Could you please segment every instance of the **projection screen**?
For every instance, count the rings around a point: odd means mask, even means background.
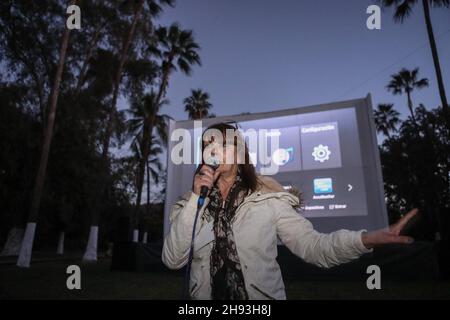
[[[170,121],[169,130],[166,194],[164,216],[164,234],[167,234],[169,226],[169,214],[171,207],[183,194],[191,189],[193,173],[200,159],[200,150],[199,146],[202,130],[214,123],[228,121],[236,121],[241,131],[252,129],[269,132],[264,134],[279,136],[279,146],[273,151],[270,143],[264,144],[265,152],[279,165],[276,174],[270,175],[287,189],[295,187],[301,191],[304,206],[299,213],[307,217],[319,232],[329,232],[341,229],[357,230],[362,229],[372,230],[387,227],[388,223],[375,127],[372,114],[370,93],[366,98],[269,112],[202,119],[200,128],[199,122],[189,121]],[[176,129],[187,129],[191,140],[190,164],[175,164],[170,157],[174,148],[183,138],[172,136]],[[267,167],[258,161],[259,154],[251,153],[252,162],[259,173],[268,173]]]

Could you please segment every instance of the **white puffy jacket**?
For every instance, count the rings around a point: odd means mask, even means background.
[[[299,203],[299,198],[287,192],[272,178],[261,176],[258,180],[258,190],[249,195],[237,209],[232,224],[237,251],[242,268],[246,289],[250,299],[286,299],[285,289],[280,268],[276,260],[277,254],[277,236],[295,254],[307,262],[322,267],[327,268],[353,260],[363,254],[371,251],[364,246],[361,239],[361,233],[365,230],[357,231],[340,230],[329,234],[323,234],[314,230],[312,224],[298,213],[293,207]],[[172,269],[182,268],[187,262],[198,197],[195,193],[189,192],[179,201],[173,205],[170,215],[171,228],[164,240],[162,259],[165,265]],[[200,214],[196,227],[195,248],[191,269],[190,292],[193,299],[211,299],[210,268],[210,256],[214,241],[213,222],[211,218],[205,218],[202,214],[208,203],[207,198]]]

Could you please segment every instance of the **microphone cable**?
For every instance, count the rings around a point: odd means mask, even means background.
[[[186,267],[186,271],[184,279],[183,290],[182,295],[183,299],[188,300],[191,298],[190,295],[190,273],[194,250],[194,245],[195,233],[198,217],[201,210],[203,206],[205,199],[206,198],[200,197],[199,196],[197,206],[194,223],[193,227],[190,247],[187,266]]]
[[[200,195],[197,202],[197,206],[194,223],[192,232],[191,241],[186,269],[184,280],[183,289],[182,295],[183,299],[188,300],[190,299],[190,272],[193,258],[194,250],[195,231],[199,214],[204,204],[208,191],[208,187],[202,185]],[[214,171],[218,168],[219,164],[215,159],[211,158],[213,162],[209,161],[206,165],[213,169]]]

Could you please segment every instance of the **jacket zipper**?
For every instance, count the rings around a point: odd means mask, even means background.
[[[256,285],[252,284],[251,283],[251,287],[252,287],[262,294],[267,298],[271,300],[276,300],[276,299],[266,293],[257,287]]]

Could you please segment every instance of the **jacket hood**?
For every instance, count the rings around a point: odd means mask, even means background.
[[[257,201],[264,200],[270,198],[277,198],[288,202],[294,207],[299,207],[300,203],[299,196],[296,194],[285,190],[281,184],[274,179],[268,176],[258,176],[258,184],[256,192],[250,195],[248,200]]]
[[[282,192],[286,192],[282,185],[272,178],[267,176],[258,176],[258,180],[257,189],[260,193],[264,193]]]

